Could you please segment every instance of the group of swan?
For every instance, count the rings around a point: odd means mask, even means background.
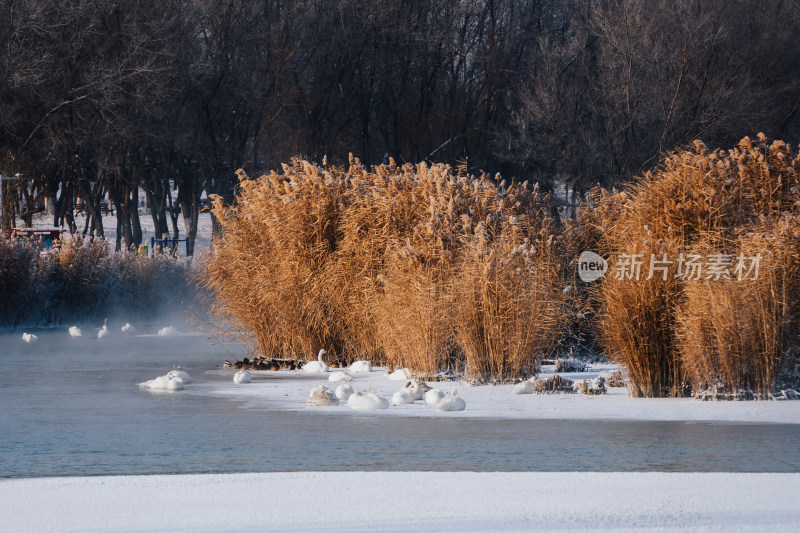
[[[418,400],[422,400],[427,392],[433,389],[425,383],[420,383],[412,379],[399,391],[395,392],[392,397],[391,403],[395,405],[410,404]]]
[[[180,335],[181,331],[171,325],[159,329],[157,333],[158,336],[173,336]],[[136,331],[136,327],[129,323],[125,323],[121,328],[122,333],[125,335],[134,335]],[[105,320],[103,326],[98,332],[97,339],[102,339],[108,335],[110,331],[107,325],[107,320]],[[82,332],[80,328],[76,326],[69,327],[69,335],[73,338],[77,338],[82,336]],[[26,342],[36,342],[37,336],[25,333],[22,338]]]
[[[322,385],[315,386],[310,392],[306,403],[313,406],[334,406],[339,405],[340,401],[345,402],[347,406],[354,410],[374,410],[387,409],[390,405],[389,401],[372,392],[365,393],[355,392],[349,383],[341,383],[334,392]],[[410,404],[418,400],[425,400],[428,405],[435,406],[441,411],[462,411],[467,407],[464,400],[457,396],[455,389],[451,395],[445,395],[442,391],[432,388],[426,384],[412,380],[392,396],[391,404],[396,405]]]
[[[424,383],[419,383],[414,379],[405,385],[402,389],[394,394],[392,398],[392,403],[396,405],[407,404],[424,399],[427,404],[431,406],[436,406],[439,411],[463,411],[466,407],[466,402],[461,398],[457,396],[457,391],[453,390],[450,396],[440,390],[432,388]]]
[[[168,390],[183,390],[186,384],[193,382],[193,380],[187,372],[180,370],[173,370],[164,375],[140,384],[138,386],[142,388]]]
[[[97,338],[102,339],[110,333],[107,323],[107,319],[105,319],[102,328],[98,329]],[[71,326],[68,331],[70,336],[74,338],[82,337],[82,330],[76,326]],[[122,334],[130,335],[135,332],[136,328],[129,323],[127,323],[121,327]],[[36,342],[37,336],[26,333],[22,335],[25,342]],[[177,332],[172,326],[162,329],[158,335],[162,335],[161,331],[171,328],[176,332]]]
[[[390,401],[372,392],[355,392],[349,383],[354,379],[351,374],[342,370],[335,370],[328,378],[329,382],[343,382],[333,391],[322,385],[315,386],[309,393],[306,403],[313,406],[335,406],[343,402],[353,410],[371,410],[388,409]],[[455,389],[450,396],[439,390],[433,389],[425,383],[413,379],[410,369],[403,368],[386,375],[391,379],[408,381],[402,389],[392,395],[391,404],[396,405],[410,404],[423,399],[428,405],[435,406],[441,411],[460,411],[465,409],[466,405],[465,401],[458,397]],[[316,361],[309,362],[302,366],[302,370],[307,373],[317,374],[331,372],[331,367],[325,363],[323,358],[328,351],[320,349]],[[351,373],[365,373],[372,372],[372,363],[362,360],[351,364],[348,369]],[[233,377],[235,383],[251,383],[251,373],[241,369]]]
[[[312,373],[326,373],[331,371],[331,367],[324,362],[323,357],[327,352],[324,348],[318,352],[317,360],[306,363],[302,368],[305,372]],[[353,373],[368,373],[372,372],[372,366],[371,362],[364,360],[359,360],[351,364],[348,370]],[[333,375],[329,377],[329,381],[349,381],[353,378],[347,372],[341,371],[336,371]]]

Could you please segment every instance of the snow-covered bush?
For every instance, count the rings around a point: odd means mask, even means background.
[[[188,269],[165,256],[142,257],[127,253],[111,253],[104,241],[68,240],[59,247],[44,251],[37,244],[0,238],[0,288],[3,304],[0,308],[0,326],[38,325],[43,326],[92,319],[100,319],[123,312],[128,316],[153,316],[166,311],[179,309],[192,291]]]

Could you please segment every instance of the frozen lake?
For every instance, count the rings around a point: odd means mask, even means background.
[[[563,420],[524,420],[364,416],[357,414],[331,416],[317,412],[285,412],[245,408],[243,402],[190,390],[171,393],[140,389],[137,384],[165,373],[179,364],[198,382],[197,386],[231,379],[218,368],[222,360],[237,357],[240,347],[212,345],[202,336],[157,337],[151,336],[122,337],[117,324],[109,325],[113,335],[101,340],[85,329],[83,338],[71,339],[65,329],[37,331],[39,342],[27,345],[20,338],[22,331],[0,335],[0,477],[239,472],[375,470],[488,471],[591,471],[800,472],[799,425],[645,421]],[[139,326],[139,333],[154,333],[160,326]]]

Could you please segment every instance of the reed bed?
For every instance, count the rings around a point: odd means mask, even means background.
[[[217,299],[215,311],[228,327],[265,356],[309,358],[324,346],[339,365],[359,357],[396,367],[407,367],[426,377],[443,371],[463,373],[475,380],[508,380],[536,366],[539,355],[551,349],[561,323],[560,312],[564,298],[553,243],[553,224],[545,208],[548,199],[526,183],[507,186],[486,176],[469,176],[446,165],[380,165],[368,170],[354,157],[346,168],[295,160],[278,171],[252,180],[242,173],[236,204],[230,207],[215,197],[214,210],[224,229],[224,238],[216,242],[205,264],[205,285]]]
[[[594,231],[601,229],[597,239],[598,249],[606,256],[618,259],[641,253],[644,263],[639,280],[616,275],[613,266],[594,294],[601,310],[596,325],[608,355],[626,366],[634,396],[675,396],[712,390],[735,396],[741,392],[765,394],[781,380],[780,369],[786,367],[786,359],[798,350],[798,272],[797,217],[800,213],[800,158],[782,141],[769,142],[762,133],[755,141],[745,138],[733,149],[710,151],[698,140],[693,150],[679,150],[664,160],[658,169],[643,176],[621,193],[597,191],[583,222]],[[721,277],[704,270],[699,276],[682,276],[675,270],[680,256],[710,258],[722,254],[731,261]],[[759,279],[740,279],[735,274],[735,258],[761,256]],[[673,263],[646,280],[651,253],[656,259],[669,258]]]

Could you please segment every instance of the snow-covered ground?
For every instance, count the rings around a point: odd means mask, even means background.
[[[800,474],[588,473],[509,473],[357,472],[343,473],[291,472],[262,474],[146,476],[22,479],[0,481],[0,530],[18,533],[32,531],[323,531],[330,532],[427,531],[627,531],[647,529],[657,531],[796,531],[800,522]]]
[[[422,401],[406,405],[392,405],[387,409],[365,413],[377,416],[439,417],[467,417],[533,419],[692,421],[711,421],[800,424],[800,401],[775,401],[705,402],[687,398],[662,398],[656,399],[630,398],[625,388],[609,388],[607,394],[594,396],[561,393],[516,395],[512,394],[513,385],[484,385],[472,386],[464,382],[428,382],[431,386],[449,393],[454,388],[466,402],[466,410],[458,412],[442,412]],[[235,371],[230,369],[208,371],[211,375],[227,376],[227,381],[215,380],[197,384],[186,390],[192,393],[219,395],[242,401],[248,408],[287,411],[295,411],[364,416],[364,411],[353,411],[342,401],[339,406],[323,407],[309,406],[305,402],[310,390],[317,385],[323,385],[334,391],[338,383],[327,381],[330,373],[312,374],[301,371],[251,371],[253,382],[246,384],[233,384],[232,378]],[[352,373],[353,379],[350,383],[356,392],[373,392],[389,400],[406,382],[389,380],[385,369],[376,368],[370,374]],[[594,378],[603,371],[611,372],[617,369],[614,365],[590,365],[586,372],[559,374],[564,377],[575,381]],[[552,372],[552,366],[544,366],[540,377],[549,377]]]

